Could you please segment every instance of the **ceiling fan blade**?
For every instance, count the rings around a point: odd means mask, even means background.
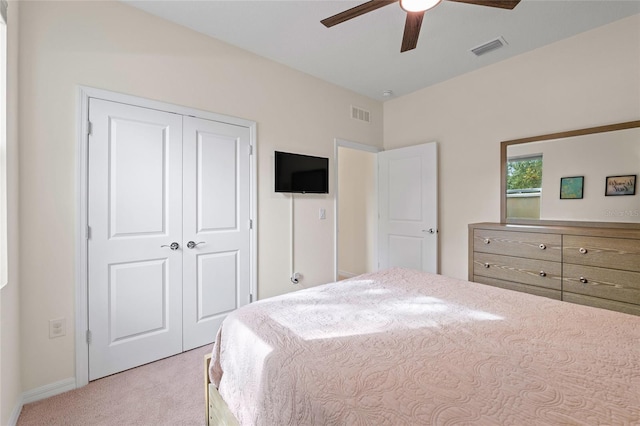
[[[401,52],[403,52],[414,49],[417,45],[419,35],[424,15],[425,12],[408,12],[407,15],[405,25],[404,32],[401,49]]]
[[[322,20],[321,23],[328,28],[354,18],[377,9],[399,1],[397,0],[371,0],[367,2]]]
[[[485,6],[501,8],[506,9],[514,9],[518,4],[521,0],[448,0],[451,1],[477,5],[481,6]]]

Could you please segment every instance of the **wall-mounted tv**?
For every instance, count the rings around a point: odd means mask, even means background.
[[[275,151],[275,192],[298,193],[328,193],[328,158],[311,156],[291,153]]]

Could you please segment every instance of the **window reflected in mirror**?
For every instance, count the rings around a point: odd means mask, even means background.
[[[507,217],[521,219],[540,219],[540,207],[542,184],[543,156],[540,154],[531,156],[510,157],[507,161]]]

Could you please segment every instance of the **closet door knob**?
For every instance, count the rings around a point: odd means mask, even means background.
[[[539,247],[541,250],[545,250],[546,249],[546,245],[544,244],[540,244]]]
[[[204,242],[199,242],[197,243],[193,241],[189,241],[187,244],[187,246],[189,249],[193,249],[199,245],[202,244],[206,243]]]
[[[579,279],[581,283],[585,284],[589,282],[588,281],[585,277],[580,277]]]
[[[486,268],[489,268],[490,266],[490,264],[488,263],[484,263],[484,265],[482,265]]]
[[[161,247],[168,247],[172,250],[174,251],[179,249],[180,246],[179,245],[177,242],[173,242],[169,245],[161,245]]]
[[[547,274],[545,273],[547,272],[541,271],[540,270],[539,275],[542,277],[546,277]]]
[[[589,251],[585,248],[580,248],[579,251],[581,254],[585,254]]]
[[[486,238],[484,240],[485,245],[486,244],[490,244],[490,239]]]

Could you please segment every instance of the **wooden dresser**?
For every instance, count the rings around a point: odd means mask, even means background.
[[[604,228],[587,227],[511,225],[494,223],[469,224],[469,280],[481,283],[571,302],[640,315],[640,229]]]

